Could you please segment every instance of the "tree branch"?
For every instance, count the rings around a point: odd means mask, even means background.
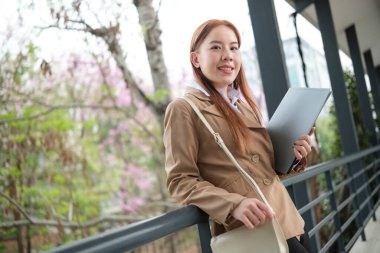
[[[37,119],[46,115],[56,110],[62,110],[78,108],[91,109],[116,110],[113,106],[110,106],[92,105],[74,104],[62,105],[50,106],[44,103],[40,102],[40,104],[48,108],[46,111],[29,116],[25,117],[20,117],[11,119],[3,120],[0,121],[0,125],[3,125],[9,123],[21,121]],[[128,113],[123,110],[123,112],[127,114]]]
[[[9,123],[40,118],[56,110],[79,109],[94,109],[111,110],[115,110],[120,112],[124,114],[127,118],[131,118],[149,137],[153,139],[154,142],[159,142],[159,140],[156,135],[155,135],[148,129],[147,129],[145,125],[133,116],[126,110],[118,106],[117,106],[116,102],[109,93],[109,95],[113,103],[113,106],[94,105],[76,104],[72,104],[60,105],[52,106],[40,100],[30,97],[25,97],[29,100],[44,107],[49,108],[45,111],[28,117],[22,117],[4,120],[0,120],[0,125],[3,125]],[[106,83],[105,75],[102,69],[99,66],[104,82]],[[20,97],[25,95],[15,90]],[[8,102],[20,102],[17,100],[11,100]],[[109,88],[106,84],[107,88]]]
[[[130,223],[140,221],[145,219],[148,217],[137,217],[118,215],[120,216],[113,215],[107,216],[99,217],[87,222],[82,223],[70,222],[63,221],[59,220],[58,221],[41,219],[36,218],[32,218],[32,220],[21,220],[9,222],[0,222],[0,229],[8,229],[27,225],[42,226],[49,226],[58,227],[58,226],[75,229],[92,227],[101,223],[106,222],[126,222]]]
[[[120,222],[124,221],[129,222],[134,222],[142,220],[148,218],[143,216],[135,217],[137,216],[116,215],[112,215],[99,217],[89,221],[82,223],[71,222],[63,221],[59,218],[57,221],[53,220],[49,220],[36,218],[29,215],[27,213],[15,200],[0,191],[0,196],[6,199],[14,206],[15,206],[17,211],[23,215],[27,219],[23,220],[19,220],[10,222],[0,222],[0,229],[7,229],[15,227],[23,226],[27,225],[46,226],[56,226],[56,227],[60,226],[70,228],[84,228],[91,227],[103,222],[111,221]]]
[[[115,99],[114,96],[113,96],[108,83],[106,75],[96,55],[92,54],[96,62],[101,74],[103,81],[105,87],[106,87],[108,94],[108,96],[111,98],[114,108],[117,110],[121,109],[120,108],[117,104]],[[154,141],[157,142],[159,141],[155,135],[142,123],[135,118],[137,117],[131,117],[134,122],[150,137],[153,138]]]
[[[76,31],[87,32],[101,39],[105,42],[109,49],[118,67],[122,72],[124,81],[128,87],[129,86],[133,93],[134,93],[143,100],[144,103],[153,110],[155,114],[159,116],[163,114],[165,109],[163,105],[157,104],[146,95],[140,87],[139,87],[132,74],[126,65],[124,56],[123,55],[123,51],[117,38],[119,31],[118,25],[106,27],[103,26],[99,28],[93,28],[83,20],[76,20],[68,19],[67,22],[75,24],[80,24],[84,25],[84,28],[80,28],[70,27],[66,25],[65,27],[61,27],[58,25],[53,25],[42,27],[42,29],[53,28],[68,30],[72,30]]]
[[[34,28],[36,28],[44,30],[54,28],[62,30],[60,29],[62,29],[74,31],[85,32],[87,32],[87,30],[82,28],[77,28],[71,27],[61,28],[60,26],[56,25],[50,25],[48,26],[34,26]]]
[[[32,223],[33,221],[33,220],[21,206],[12,198],[8,196],[1,191],[0,192],[0,196],[1,196],[6,199],[13,205],[14,205],[19,212],[26,218],[29,223]]]

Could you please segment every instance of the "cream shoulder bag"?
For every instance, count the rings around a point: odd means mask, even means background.
[[[275,217],[270,221],[268,221],[256,228],[250,230],[244,226],[238,228],[224,233],[214,237],[211,240],[211,246],[213,253],[246,253],[250,252],[271,253],[287,253],[289,252],[286,240],[277,219]],[[252,177],[250,177],[248,173],[244,171],[231,153],[225,145],[219,134],[214,131],[197,107],[188,97],[182,97],[188,102],[204,124],[214,137],[216,142],[223,150],[244,178],[255,191],[263,202],[269,207],[270,207],[264,195]]]

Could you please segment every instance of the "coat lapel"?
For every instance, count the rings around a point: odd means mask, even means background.
[[[224,117],[222,114],[215,105],[211,103],[211,101],[210,97],[205,94],[205,93],[198,89],[190,87],[186,87],[185,94],[186,95],[190,95],[195,97],[201,101],[208,102],[209,105],[199,109],[204,113],[208,113],[219,117]],[[249,128],[265,128],[261,125],[260,125],[254,114],[250,108],[243,102],[239,99],[237,102],[237,106],[240,112],[239,114],[244,122],[247,126]]]
[[[185,95],[189,94],[193,96],[202,101],[211,101],[210,97],[200,90],[192,87],[186,87],[185,91]]]
[[[204,112],[212,114],[216,116],[223,117],[225,117],[222,114],[214,104],[211,104],[211,105],[204,107],[206,108],[201,109],[202,112]]]
[[[211,103],[211,101],[210,97],[205,94],[205,93],[198,89],[190,87],[187,87],[184,94],[189,95],[196,97],[198,100],[206,102],[207,105],[205,107],[201,108],[199,108],[202,112],[203,113],[208,113],[216,116],[223,117],[223,116],[221,113],[214,104]]]
[[[250,108],[246,105],[239,99],[237,102],[237,106],[241,113],[241,117],[249,129],[250,128],[264,128],[259,122],[256,118],[254,114]]]

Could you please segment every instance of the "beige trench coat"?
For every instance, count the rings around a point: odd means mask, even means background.
[[[167,186],[170,193],[177,201],[187,205],[191,204],[197,206],[209,214],[214,223],[212,234],[217,235],[242,225],[241,221],[235,220],[230,214],[244,198],[257,198],[254,191],[242,177],[223,151],[215,142],[213,137],[186,101],[179,98],[170,103],[167,108],[164,123],[164,143],[166,151],[166,158]],[[235,145],[227,123],[209,97],[199,90],[188,87],[185,94],[192,100],[201,111],[214,130],[220,134],[226,145],[239,163],[256,181],[273,209],[287,239],[304,233],[304,222],[295,207],[286,189],[281,182],[273,169],[274,161],[272,144],[266,129],[259,124],[252,111],[244,102],[238,100],[237,104],[242,119],[250,130],[250,134],[247,148],[248,153],[239,152]]]

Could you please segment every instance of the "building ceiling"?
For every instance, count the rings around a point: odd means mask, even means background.
[[[329,0],[333,17],[335,29],[337,35],[338,47],[348,55],[350,55],[347,41],[345,33],[345,29],[354,24],[355,24],[357,34],[360,48],[362,53],[363,67],[365,68],[363,53],[369,49],[371,50],[374,62],[374,66],[380,66],[380,0]],[[318,23],[314,3],[305,8],[301,13],[306,19],[318,28]],[[286,0],[293,6],[295,6],[294,1],[296,0]]]

